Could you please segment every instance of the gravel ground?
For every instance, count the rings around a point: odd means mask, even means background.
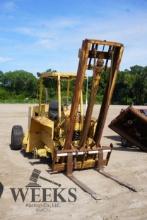
[[[114,144],[114,148],[108,167],[104,170],[118,177],[122,180],[131,184],[137,189],[137,192],[132,192],[109,179],[106,178],[97,173],[93,170],[75,171],[74,174],[77,178],[85,183],[98,194],[100,200],[95,200],[88,194],[83,191],[66,177],[64,174],[57,174],[51,175],[47,172],[49,168],[47,164],[41,164],[36,160],[26,157],[19,151],[13,151],[9,148],[11,128],[14,124],[21,124],[26,131],[27,127],[27,121],[28,105],[24,104],[0,104],[0,151],[0,181],[4,186],[4,190],[0,202],[0,219],[5,220],[19,220],[29,220],[33,218],[33,220],[59,219],[62,220],[70,219],[89,220],[116,220],[120,219],[137,220],[147,220],[147,153],[141,152],[138,148],[123,149],[120,145],[120,139],[118,135],[108,128],[108,123],[119,113],[121,109],[127,106],[110,106],[102,141],[104,145]],[[57,182],[61,183],[63,188],[76,188],[76,192],[77,198],[76,202],[61,202],[55,205],[60,207],[51,207],[54,203],[46,203],[49,207],[36,208],[28,206],[31,194],[28,193],[24,202],[23,203],[20,197],[15,203],[10,188],[21,188],[26,189],[25,187],[29,182],[30,176],[34,168],[41,170],[41,175]],[[43,188],[48,187],[56,187],[40,179],[39,183]],[[94,115],[97,115],[100,106],[95,106],[94,111]],[[44,204],[38,202],[34,204]]]

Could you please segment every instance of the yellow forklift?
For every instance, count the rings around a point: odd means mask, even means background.
[[[73,170],[78,170],[92,168],[105,176],[110,178],[134,191],[132,187],[127,184],[123,183],[116,178],[103,171],[103,167],[107,166],[112,150],[112,143],[108,146],[104,146],[101,144],[101,140],[107,114],[114,89],[117,75],[123,52],[123,45],[120,43],[105,41],[85,39],[79,52],[79,64],[77,74],[56,72],[46,72],[39,74],[40,89],[39,94],[39,104],[29,108],[28,132],[23,136],[23,130],[21,126],[15,126],[12,128],[11,143],[11,149],[22,149],[27,153],[32,153],[36,157],[44,157],[49,158],[52,173],[65,172],[68,177],[85,191],[92,195],[95,199],[95,193],[87,186],[78,180],[73,174]],[[43,81],[46,79],[54,79],[57,83],[57,92],[58,96],[57,100],[51,100],[50,103],[42,103],[43,85]],[[102,74],[107,74],[107,82],[101,107],[100,112],[97,118],[92,118],[93,107],[96,102],[96,98]],[[86,78],[86,71],[92,71],[92,79],[89,97],[85,112],[83,108],[83,93],[84,81]],[[70,93],[70,81],[75,80],[71,106],[68,102],[64,103],[61,94],[61,81],[66,79],[67,87],[67,100]]]

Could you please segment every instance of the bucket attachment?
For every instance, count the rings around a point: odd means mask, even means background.
[[[142,150],[147,152],[147,109],[135,109],[135,108],[131,106],[126,109],[121,111],[121,112],[109,125],[109,127],[117,133],[123,138],[127,140],[130,144],[138,147]]]

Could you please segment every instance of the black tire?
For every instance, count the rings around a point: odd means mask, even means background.
[[[131,147],[133,145],[131,143],[124,138],[121,137],[121,145],[124,147]]]
[[[23,135],[23,130],[22,126],[18,125],[16,125],[12,127],[11,136],[11,149],[14,150],[19,150],[22,148],[22,144],[24,133]]]
[[[3,194],[4,188],[3,184],[0,182],[0,199],[2,195]]]

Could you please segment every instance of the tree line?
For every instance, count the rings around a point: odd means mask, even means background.
[[[5,102],[9,103],[14,102],[26,102],[31,101],[34,99],[36,99],[37,83],[37,79],[36,78],[32,73],[24,71],[25,70],[18,70],[16,71],[11,71],[4,73],[1,70],[0,73],[0,102]]]
[[[14,71],[4,72],[0,71],[0,103],[26,103],[37,102],[38,90],[38,78],[31,73],[23,70],[18,70]],[[116,83],[115,89],[112,100],[112,104],[117,104],[128,105],[132,104],[137,105],[143,105],[147,103],[147,66],[143,67],[143,66],[136,65],[129,68],[123,71],[119,71]],[[106,85],[108,73],[101,73],[101,80],[97,97],[97,103],[101,103]],[[57,84],[54,80],[50,79],[44,82],[44,87],[47,87],[49,91],[49,99],[55,98],[56,94],[55,93]],[[64,80],[61,84],[62,92],[63,96],[66,96],[66,83]],[[90,90],[92,79],[92,77],[88,77],[88,92],[90,95]],[[83,92],[84,94],[84,100],[86,96],[86,90],[87,86],[85,79]],[[71,90],[73,90],[74,84],[74,80],[71,83]],[[52,71],[50,68],[48,71]],[[72,92],[70,95],[72,96]]]

